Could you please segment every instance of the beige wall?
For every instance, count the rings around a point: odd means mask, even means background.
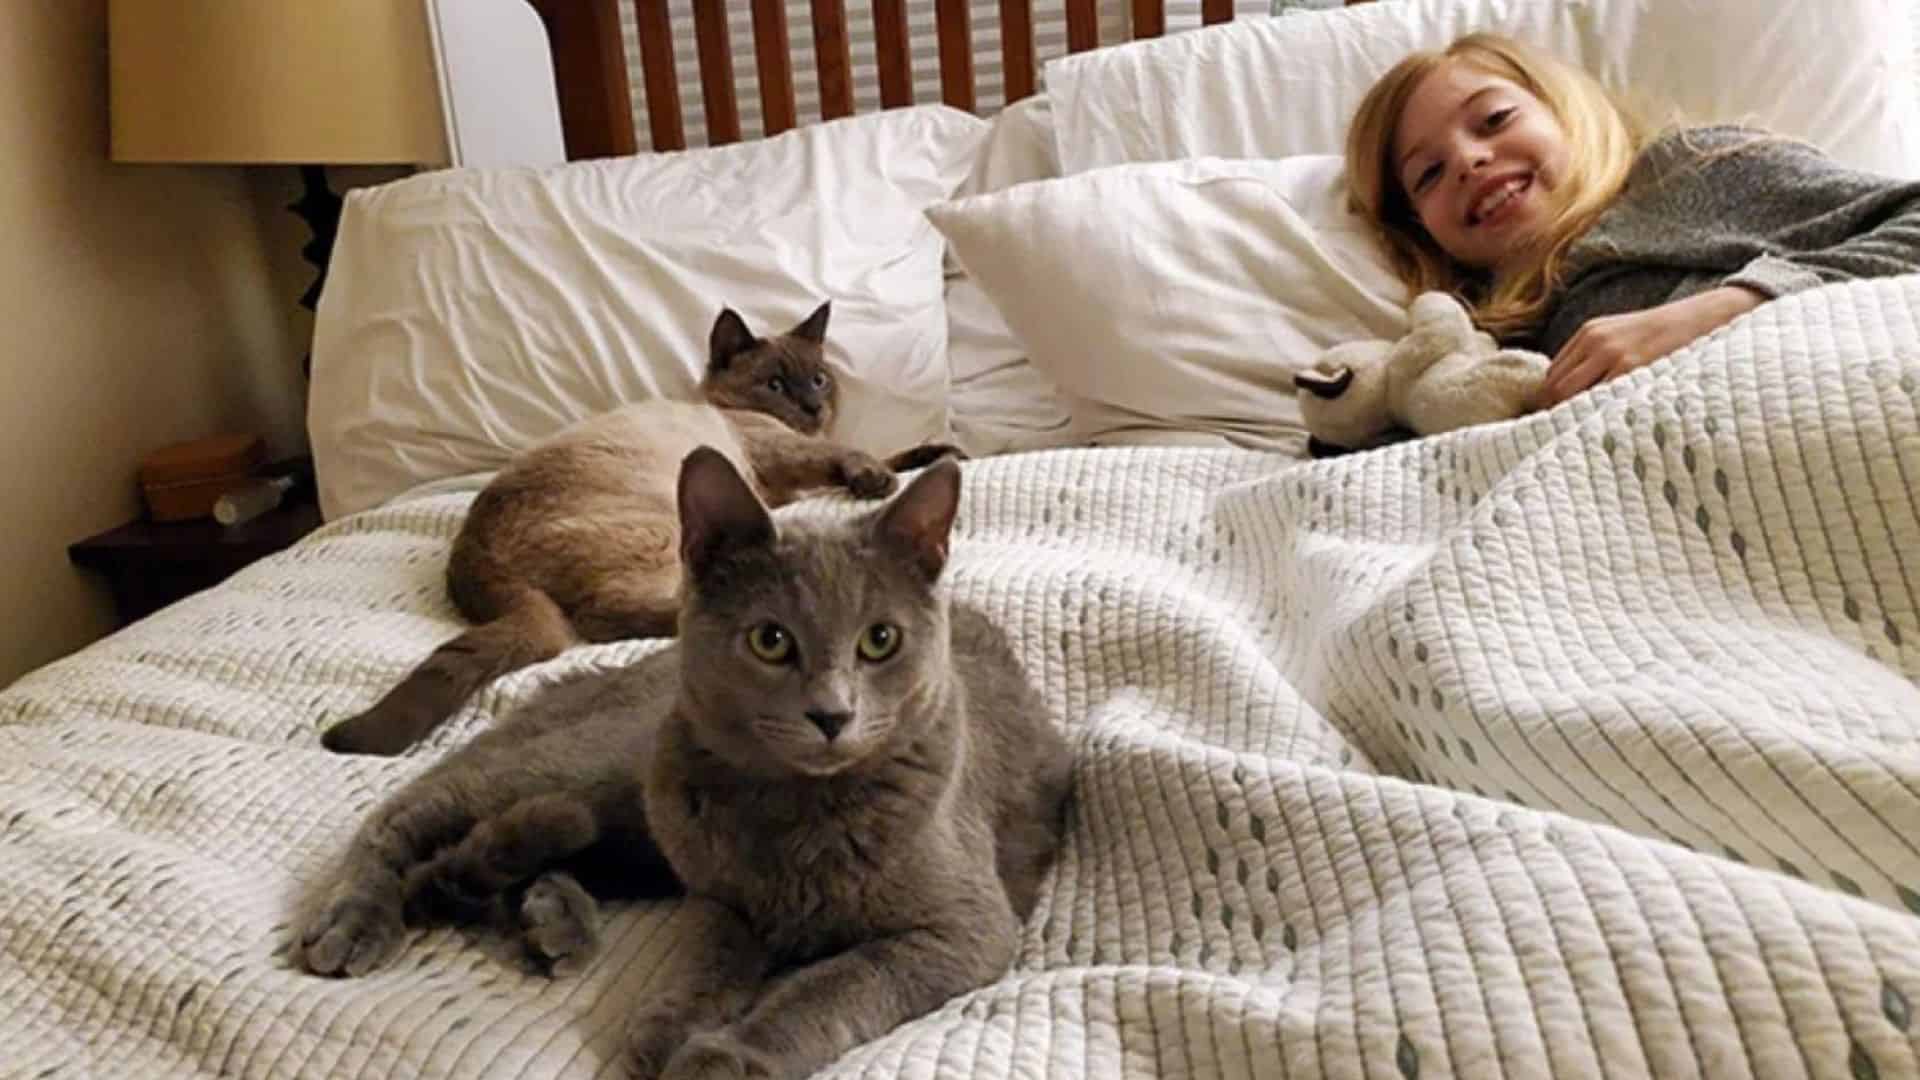
[[[111,609],[103,586],[67,562],[65,545],[129,518],[139,510],[133,472],[140,455],[169,442],[224,430],[259,430],[278,455],[303,450],[299,363],[310,318],[293,304],[305,283],[296,250],[304,228],[281,210],[297,183],[290,170],[116,165],[107,161],[105,0],[9,0],[0,6],[7,29],[0,37],[0,120],[0,522],[0,684],[90,641],[111,628]]]

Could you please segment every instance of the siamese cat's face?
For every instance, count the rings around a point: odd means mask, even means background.
[[[837,411],[837,381],[824,359],[824,338],[831,305],[825,302],[806,319],[786,333],[766,339],[754,336],[739,315],[730,309],[722,310],[711,331],[709,365],[702,387],[707,400],[716,406],[761,412],[774,417],[801,434],[817,435],[830,425]]]
[[[947,706],[938,696],[948,681],[949,639],[946,603],[936,587],[958,498],[960,470],[949,461],[928,469],[883,508],[847,521],[787,521],[777,532],[766,512],[724,458],[695,451],[681,474],[682,543],[688,576],[679,627],[682,692],[696,707],[695,741],[742,771],[757,775],[823,777],[888,757]]]

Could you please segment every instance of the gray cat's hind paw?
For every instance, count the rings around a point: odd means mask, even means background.
[[[600,919],[597,904],[589,893],[572,877],[564,873],[552,872],[541,876],[528,887],[519,907],[519,920],[528,954],[549,974],[563,976],[577,973],[590,961],[599,944]]]
[[[763,1080],[779,1073],[775,1063],[744,1046],[725,1029],[697,1033],[687,1039],[673,1056],[660,1076],[660,1080]]]
[[[302,961],[309,971],[322,975],[363,976],[383,966],[400,952],[406,932],[399,911],[391,905],[363,897],[352,895],[331,900],[303,929],[300,936]]]

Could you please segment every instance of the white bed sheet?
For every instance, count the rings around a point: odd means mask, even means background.
[[[1007,455],[969,463],[949,588],[1001,624],[1077,751],[1066,848],[1007,977],[846,1056],[826,1077],[1327,1076],[1920,1076],[1920,730],[1920,276],[1818,290],[1766,305],[1685,352],[1538,417],[1308,465],[1248,451],[1128,448]],[[628,1003],[674,983],[678,905],[633,905],[614,914],[602,960],[577,979],[547,981],[503,963],[485,937],[430,931],[393,968],[359,981],[317,980],[290,963],[289,914],[370,805],[442,752],[544,686],[602,678],[658,644],[582,648],[488,690],[422,751],[401,760],[336,758],[315,742],[326,722],[366,704],[456,628],[440,574],[471,489],[422,494],[329,525],[301,544],[0,693],[0,1075],[610,1077]],[[841,512],[830,500],[782,513]]]

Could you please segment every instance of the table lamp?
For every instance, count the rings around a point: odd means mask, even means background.
[[[314,235],[301,253],[316,269],[316,278],[299,302],[311,310],[318,304],[342,203],[327,184],[326,165],[402,164],[435,167],[449,162],[447,127],[426,4],[410,0],[109,0],[111,158],[128,163],[281,164],[300,166],[305,192],[290,208],[306,222]]]

